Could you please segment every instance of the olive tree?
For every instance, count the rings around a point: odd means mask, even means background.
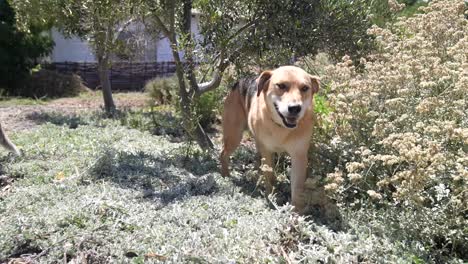
[[[326,51],[338,57],[348,53],[361,55],[371,48],[371,37],[365,32],[370,25],[369,15],[373,5],[385,0],[366,1],[362,0],[353,1],[343,0],[293,0],[289,1],[275,0],[249,0],[245,1],[229,0],[143,0],[145,7],[142,16],[148,29],[155,29],[169,40],[176,65],[176,73],[179,85],[180,104],[186,128],[191,129],[197,141],[202,148],[210,148],[212,144],[197,121],[193,125],[193,114],[191,108],[202,94],[217,88],[220,84],[224,71],[231,65],[240,72],[291,63],[295,57],[315,54],[320,51]],[[202,39],[194,39],[190,24],[192,8],[197,8],[201,14],[200,23]],[[211,65],[211,80],[204,82],[197,77],[197,62]]]
[[[111,63],[111,55],[122,45],[119,36],[132,22],[136,20],[138,1],[128,0],[30,0],[26,1],[20,0],[10,0],[11,4],[17,12],[17,21],[20,26],[27,29],[27,25],[49,20],[56,27],[68,36],[75,35],[90,42],[98,63],[98,68],[100,83],[102,88],[105,108],[106,112],[111,112],[115,109],[109,76],[109,71]]]
[[[204,93],[215,89],[220,85],[223,73],[229,64],[229,58],[232,54],[228,47],[235,41],[240,41],[242,33],[247,31],[248,28],[254,25],[254,18],[250,16],[245,16],[245,20],[237,20],[236,22],[222,38],[223,43],[209,42],[200,43],[192,37],[191,24],[192,10],[195,3],[191,0],[159,0],[151,1],[145,1],[147,8],[147,12],[143,14],[145,23],[149,29],[155,29],[158,34],[160,33],[169,40],[176,67],[176,75],[178,80],[180,101],[181,110],[185,129],[192,133],[198,143],[203,149],[212,148],[213,144],[199,123],[194,117],[191,109],[199,97]],[[204,82],[200,82],[196,74],[196,61],[194,57],[200,50],[205,56],[199,60],[203,60],[210,56],[210,62],[213,67],[212,76],[211,80]],[[213,49],[214,53],[208,53],[206,49]],[[229,4],[235,1],[225,1],[225,4]],[[240,2],[238,6],[244,6]]]

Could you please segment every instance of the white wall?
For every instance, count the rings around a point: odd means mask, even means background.
[[[171,61],[175,60],[173,58],[172,51],[170,47],[169,40],[166,38],[162,38],[164,39],[159,40],[157,48],[157,61]],[[192,15],[191,26],[191,31],[195,38],[195,39],[199,40],[201,37],[199,27],[199,16],[198,14],[196,15]],[[183,61],[183,52],[179,53]]]
[[[55,46],[50,56],[51,62],[63,62],[67,61],[72,62],[96,62],[95,57],[88,43],[76,37],[69,38],[65,38],[62,34],[55,29],[52,29],[52,37],[55,43]]]
[[[172,51],[171,50],[170,46],[169,41],[167,38],[163,38],[158,41],[158,44],[156,50],[156,57],[158,62],[165,61],[173,61]]]
[[[76,37],[70,38],[66,38],[54,28],[51,33],[54,41],[55,41],[55,46],[50,57],[51,62],[96,62],[95,57],[87,41],[84,41]],[[138,60],[150,62],[157,60],[159,62],[173,61],[172,53],[169,42],[167,38],[156,40],[145,40],[146,44],[145,50]],[[198,23],[199,19],[199,15],[192,15],[191,29],[196,39],[200,39],[199,27]],[[154,45],[154,41],[157,41],[157,45]],[[183,57],[183,52],[181,52],[181,57]]]
[[[158,41],[158,46],[156,50],[156,57],[158,61],[174,61],[174,57],[172,55],[171,44],[170,46],[169,41],[167,38],[163,38]],[[200,35],[199,20],[199,16],[198,14],[196,15],[192,15],[192,20],[190,29],[195,37],[195,39],[199,40],[203,37]],[[184,52],[183,51],[179,52],[179,53],[182,59],[183,59]]]

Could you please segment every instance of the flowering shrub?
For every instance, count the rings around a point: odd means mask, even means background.
[[[329,143],[336,158],[335,169],[327,176],[325,188],[344,204],[364,207],[370,204],[396,214],[394,229],[403,240],[420,241],[421,254],[426,254],[428,259],[438,261],[449,254],[465,258],[468,251],[466,237],[468,198],[467,188],[468,178],[468,106],[467,102],[468,86],[468,41],[465,1],[440,0],[431,2],[428,6],[422,8],[423,13],[409,18],[401,18],[385,29],[374,26],[368,30],[368,34],[374,35],[378,44],[378,51],[356,64],[345,55],[342,62],[328,68],[323,80],[330,85],[328,98],[332,111],[323,120],[329,128],[326,132],[332,135]]]

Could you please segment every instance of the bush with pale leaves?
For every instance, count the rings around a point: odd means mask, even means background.
[[[421,241],[421,252],[436,262],[449,255],[465,258],[467,250],[466,232],[468,203],[467,185],[468,181],[468,39],[467,7],[463,0],[442,0],[432,2],[422,9],[422,13],[409,18],[401,18],[387,28],[371,27],[367,33],[374,35],[378,45],[378,51],[356,63],[345,56],[342,62],[328,68],[323,79],[330,87],[328,98],[333,111],[323,119],[332,137],[328,143],[337,159],[334,170],[329,172],[325,188],[344,204],[352,204],[361,207],[376,203],[378,208],[386,208],[396,216],[394,231],[405,241]]]

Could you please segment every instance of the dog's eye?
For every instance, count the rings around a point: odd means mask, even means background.
[[[287,86],[286,85],[282,83],[278,83],[277,86],[280,90],[286,90],[287,88]]]
[[[309,89],[309,87],[307,86],[303,86],[301,89],[302,92],[307,92]]]

